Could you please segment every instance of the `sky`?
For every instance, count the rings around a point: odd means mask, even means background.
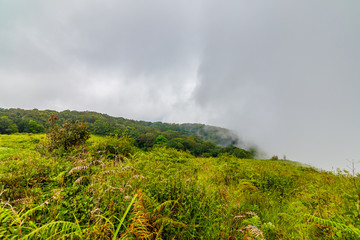
[[[101,0],[54,1],[50,0],[0,0],[0,108],[12,108],[92,111],[139,120],[185,123],[192,122],[208,124],[228,128],[237,133],[242,140],[250,144],[255,144],[269,156],[276,155],[326,170],[347,169],[355,162],[355,167],[360,168],[360,0],[304,0],[300,1],[284,0],[229,0],[225,1],[211,0],[174,1],[162,0]]]

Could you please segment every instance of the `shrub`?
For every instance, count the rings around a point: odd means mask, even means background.
[[[105,156],[106,158],[111,159],[115,158],[117,156],[122,157],[120,156],[128,157],[136,152],[136,148],[133,144],[133,140],[127,136],[126,135],[122,136],[116,135],[112,137],[107,137],[100,142],[94,145],[93,147],[93,151],[97,157]]]
[[[68,120],[61,126],[56,124],[57,117],[53,115],[48,119],[51,123],[47,133],[47,137],[48,141],[47,146],[47,151],[51,152],[56,149],[62,150],[66,152],[67,151],[75,147],[77,147],[85,143],[90,137],[90,132],[87,127],[85,123],[77,121],[73,122],[72,120]]]

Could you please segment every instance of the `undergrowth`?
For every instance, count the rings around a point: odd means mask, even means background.
[[[276,160],[254,160],[240,159],[227,154],[216,158],[195,157],[189,153],[158,145],[148,152],[137,149],[130,138],[123,136],[106,137],[92,136],[88,141],[81,143],[75,141],[77,146],[64,148],[61,152],[41,149],[46,143],[47,139],[45,135],[17,134],[0,136],[0,239],[7,239],[355,239],[360,238],[360,199],[359,176],[355,176],[345,171],[331,173]]]

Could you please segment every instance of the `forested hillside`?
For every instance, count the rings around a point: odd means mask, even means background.
[[[196,156],[211,156],[215,157],[223,153],[229,153],[241,158],[253,158],[256,153],[256,149],[252,147],[246,150],[238,147],[239,139],[230,131],[226,129],[200,124],[172,124],[168,123],[139,121],[92,112],[65,111],[59,112],[51,110],[44,110],[4,109],[0,108],[0,134],[25,133],[45,133],[47,128],[50,126],[49,117],[53,114],[57,116],[57,123],[62,125],[68,120],[85,122],[91,133],[97,135],[121,135],[126,134],[135,140],[135,146],[144,150],[149,150],[155,145],[166,141],[166,146],[180,150],[186,150]]]

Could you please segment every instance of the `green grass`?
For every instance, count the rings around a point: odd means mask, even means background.
[[[34,135],[32,134],[21,134],[5,135],[1,135],[0,133],[0,160],[4,160],[10,157],[14,157],[15,155],[21,157],[37,154],[33,151],[35,147],[35,144],[39,142],[40,140],[45,138],[45,134]]]
[[[315,169],[288,161],[241,159],[226,155],[216,158],[195,157],[190,154],[161,146],[157,146],[148,152],[134,149],[128,139],[115,139],[96,136],[92,136],[85,145],[62,156],[53,156],[49,154],[40,154],[41,143],[45,140],[45,135],[0,135],[0,236],[4,239],[57,239],[61,238],[86,239],[295,239],[353,239],[360,238],[359,177],[343,172],[336,174]]]

